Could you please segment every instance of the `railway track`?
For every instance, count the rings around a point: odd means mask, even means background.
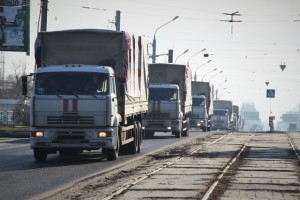
[[[218,199],[225,200],[237,199],[241,200],[256,199],[300,199],[300,178],[299,157],[300,135],[296,133],[235,133],[215,132],[207,138],[198,138],[171,148],[167,150],[143,157],[144,161],[138,161],[103,174],[79,182],[67,190],[64,190],[45,199],[50,200],[59,199],[112,200],[129,200],[142,199],[146,200],[165,199],[181,199],[214,200]]]
[[[178,156],[147,173],[137,177],[131,180],[103,199],[104,200],[117,199],[121,200],[130,199],[200,199],[204,200],[213,199],[220,199],[224,200],[235,199],[300,199],[299,168],[299,156],[291,138],[285,133],[276,133],[276,135],[267,133],[230,133],[225,135],[216,135],[208,141],[203,141],[202,145],[184,155]]]

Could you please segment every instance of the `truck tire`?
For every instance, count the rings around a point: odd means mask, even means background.
[[[183,131],[183,136],[186,136],[184,137],[189,136],[190,127],[189,118],[188,118],[186,122],[186,129],[187,130]]]
[[[172,134],[175,135],[176,138],[181,138],[181,131],[172,131]]]
[[[138,137],[139,141],[138,139],[138,149],[137,153],[139,153],[141,149],[142,137],[142,132],[143,132],[141,123],[139,122],[137,122],[138,128],[138,133],[139,131]]]
[[[32,150],[34,151],[34,156],[36,161],[39,162],[44,162],[47,158],[47,154],[46,150],[40,149],[36,149]]]
[[[207,131],[211,131],[211,124],[207,129]]]
[[[207,130],[207,127],[203,127],[202,130],[204,132],[208,131]]]
[[[134,124],[133,134],[132,134],[134,138],[134,139],[130,144],[129,142],[128,147],[127,149],[130,154],[134,154],[138,153],[139,149],[139,127],[136,121]]]
[[[120,145],[120,140],[118,136],[118,138],[117,144],[116,148],[111,149],[107,149],[107,148],[102,149],[102,153],[103,151],[105,155],[107,160],[109,161],[113,161],[117,159],[119,155]]]
[[[156,132],[150,131],[145,131],[145,137],[148,138],[153,138],[154,137],[154,133]]]

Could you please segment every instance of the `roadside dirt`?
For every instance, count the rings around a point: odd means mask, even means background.
[[[129,184],[138,178],[145,175],[161,166],[163,164],[174,159],[176,157],[180,157],[185,155],[199,147],[205,138],[198,138],[188,142],[168,149],[161,152],[143,157],[143,158],[109,172],[103,174],[99,174],[85,179],[77,182],[70,187],[50,196],[42,199],[47,200],[70,199],[74,200],[87,199],[102,199],[110,195],[114,192],[119,188],[125,186],[123,185]]]

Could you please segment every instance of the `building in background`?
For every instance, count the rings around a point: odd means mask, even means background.
[[[19,118],[20,113],[17,108],[20,107],[24,106],[26,104],[25,100],[15,99],[0,99],[0,125],[23,125]]]

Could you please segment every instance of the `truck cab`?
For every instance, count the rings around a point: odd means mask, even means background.
[[[192,113],[190,117],[190,127],[199,128],[203,130],[203,131],[207,131],[208,126],[209,128],[208,120],[208,116],[206,111],[207,109],[206,101],[206,97],[203,95],[192,95]]]
[[[145,133],[147,137],[152,137],[155,132],[170,132],[178,138],[182,128],[182,113],[180,104],[179,89],[178,85],[174,84],[163,84],[153,83],[149,85],[149,89],[148,110],[147,117],[143,118],[143,125],[145,128]]]
[[[212,130],[230,130],[230,126],[229,113],[228,109],[214,109],[213,115],[212,117],[212,121],[213,127],[212,125]]]
[[[35,79],[33,92],[31,100],[31,122],[30,146],[34,151],[34,156],[39,161],[46,159],[48,153],[58,153],[63,154],[69,151],[80,152],[84,150],[105,149],[108,153],[118,146],[118,130],[117,126],[120,120],[116,98],[116,92],[114,75],[114,71],[111,67],[101,66],[73,65],[59,65],[39,68],[36,73],[34,79]],[[98,83],[94,82],[96,76],[99,79]]]

